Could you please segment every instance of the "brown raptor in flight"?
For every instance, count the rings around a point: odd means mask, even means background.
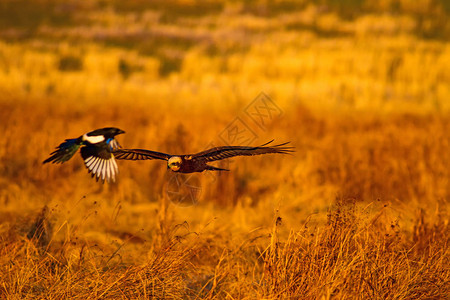
[[[260,146],[253,147],[245,146],[225,146],[212,148],[195,154],[181,155],[174,155],[153,151],[141,149],[117,149],[114,153],[115,159],[130,160],[151,160],[153,159],[166,160],[169,168],[175,172],[186,173],[201,172],[205,170],[224,171],[228,171],[230,170],[215,167],[207,164],[209,162],[220,160],[236,156],[249,156],[274,153],[287,154],[294,152],[293,147],[289,146],[286,146],[289,142],[271,146],[266,146],[274,141],[273,140]]]

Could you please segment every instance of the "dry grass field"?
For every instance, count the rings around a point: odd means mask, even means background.
[[[0,299],[425,299],[448,299],[450,292],[449,210],[450,190],[450,7],[445,0],[250,1],[241,3],[229,0],[112,1],[4,0],[0,4]],[[101,184],[90,177],[78,154],[64,165],[41,164],[59,143],[94,129],[114,125],[127,133],[116,137],[123,147],[148,149],[170,153],[193,153],[218,145],[259,145],[275,138],[275,142],[290,141],[297,151],[293,154],[234,158],[216,164],[232,171],[176,176],[160,161],[118,161],[120,172],[117,183]]]

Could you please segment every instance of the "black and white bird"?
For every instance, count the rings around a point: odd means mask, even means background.
[[[117,159],[124,160],[148,160],[157,159],[167,161],[167,167],[174,172],[185,173],[202,172],[206,170],[217,171],[229,171],[229,170],[216,167],[207,164],[210,162],[237,156],[250,156],[266,154],[289,154],[293,152],[294,147],[286,146],[289,142],[284,143],[271,146],[266,146],[274,140],[260,146],[225,146],[212,148],[195,154],[179,155],[174,155],[143,149],[119,149],[113,153]]]
[[[63,163],[67,161],[80,149],[80,152],[85,164],[92,176],[96,178],[97,182],[101,178],[102,182],[106,181],[108,182],[115,181],[115,177],[118,172],[118,167],[114,157],[113,152],[117,150],[121,147],[114,137],[125,132],[120,129],[112,127],[108,127],[94,130],[74,139],[67,139],[57,147],[55,151],[50,154],[50,157],[43,161],[43,164],[51,162],[54,163]]]

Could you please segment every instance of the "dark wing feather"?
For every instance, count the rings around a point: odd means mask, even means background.
[[[116,159],[127,160],[149,160],[153,159],[168,160],[171,156],[171,155],[159,152],[141,149],[119,149],[113,152],[113,153]]]
[[[229,146],[217,147],[192,155],[193,159],[204,159],[209,162],[209,161],[213,161],[220,160],[236,156],[249,156],[274,153],[284,154],[288,154],[294,152],[294,147],[286,146],[289,142],[284,143],[272,146],[265,146],[272,142],[271,141],[260,146],[255,147],[241,146]]]

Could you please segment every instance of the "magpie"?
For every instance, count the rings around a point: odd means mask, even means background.
[[[110,180],[115,181],[115,176],[118,172],[118,167],[114,157],[113,152],[121,148],[120,144],[114,139],[115,136],[126,132],[120,129],[112,127],[103,128],[94,130],[74,139],[67,139],[57,147],[50,155],[50,157],[43,161],[43,164],[51,162],[54,163],[63,163],[69,160],[79,149],[82,157],[87,168],[92,177],[96,177],[97,182],[101,178],[104,184],[105,179],[109,184]]]

